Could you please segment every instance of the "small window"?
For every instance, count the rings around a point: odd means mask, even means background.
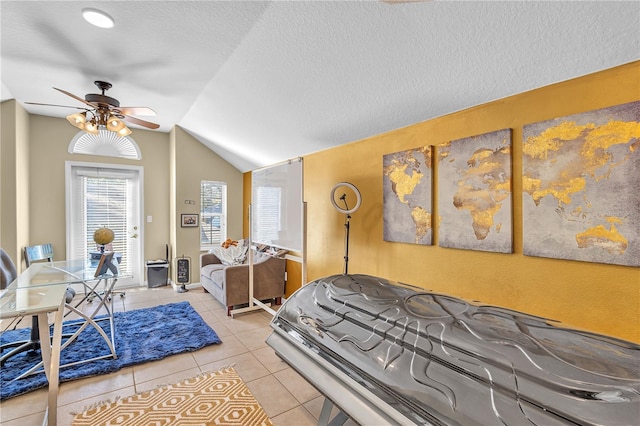
[[[219,245],[227,239],[227,186],[225,182],[209,181],[201,181],[201,207],[200,240],[201,249],[206,250]]]

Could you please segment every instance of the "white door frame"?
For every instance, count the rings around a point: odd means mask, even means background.
[[[124,170],[137,172],[138,176],[138,192],[139,196],[138,205],[138,227],[137,231],[138,247],[138,264],[137,271],[133,271],[134,277],[138,278],[138,285],[142,286],[144,283],[144,223],[144,168],[141,166],[137,166],[107,163],[80,162],[72,161],[65,161],[65,202],[66,230],[65,234],[66,242],[66,258],[69,259],[73,256],[70,252],[70,245],[68,242],[70,237],[69,233],[72,226],[71,221],[71,217],[68,213],[72,207],[71,188],[72,169],[75,167],[84,167],[100,169],[107,169]]]

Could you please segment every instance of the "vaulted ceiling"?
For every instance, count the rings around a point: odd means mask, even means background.
[[[157,112],[157,117],[140,117],[160,124],[158,131],[167,132],[177,124],[243,172],[325,149],[522,92],[640,59],[640,3],[607,1],[482,2],[436,1],[400,2],[366,1],[1,1],[0,54],[1,100],[15,98],[30,113],[64,118],[72,109],[27,105],[25,101],[77,106],[77,101],[51,88],[58,87],[81,97],[88,93],[99,93],[93,82],[100,79],[114,84],[107,94],[127,106],[149,106]],[[115,19],[114,29],[92,27],[80,15],[83,7],[99,8]]]

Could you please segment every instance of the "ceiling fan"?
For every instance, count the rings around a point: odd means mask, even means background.
[[[112,84],[104,81],[95,81],[94,84],[103,92],[100,94],[87,94],[84,99],[66,91],[54,87],[54,89],[79,101],[86,105],[85,107],[79,107],[29,102],[24,102],[28,104],[71,108],[83,110],[83,112],[77,112],[66,117],[69,122],[74,126],[89,133],[95,134],[99,133],[100,128],[105,128],[116,133],[120,136],[128,136],[132,132],[122,120],[151,129],[155,129],[160,128],[158,124],[147,121],[135,117],[132,115],[141,115],[154,116],[157,114],[151,108],[145,107],[121,107],[117,99],[105,95],[105,92],[112,87]]]

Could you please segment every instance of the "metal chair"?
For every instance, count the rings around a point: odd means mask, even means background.
[[[24,257],[26,266],[28,267],[34,262],[45,260],[48,262],[53,262],[54,255],[53,251],[53,247],[51,243],[43,244],[25,247],[24,252]],[[66,297],[66,303],[70,303],[75,295],[75,291],[72,287],[68,287]]]
[[[24,252],[25,263],[28,268],[33,262],[45,260],[48,262],[53,262],[54,255],[53,251],[53,247],[51,243],[41,244],[42,245],[29,246],[25,247]],[[75,291],[72,287],[67,287],[66,303],[70,303],[75,295]]]
[[[39,337],[37,316],[32,316],[32,325],[30,339],[24,341],[12,342],[5,344],[0,347],[0,353],[9,348],[16,348],[0,357],[0,366],[4,366],[5,361],[9,358],[22,352],[30,350],[36,350],[40,348],[40,342]],[[5,289],[10,283],[16,279],[17,275],[17,271],[15,265],[12,260],[4,250],[0,248],[0,258],[2,270],[1,288]]]
[[[4,290],[17,276],[17,271],[14,263],[10,257],[4,249],[0,248],[0,267],[1,271],[0,276],[0,289]]]
[[[54,257],[53,248],[52,244],[48,243],[47,244],[43,244],[25,247],[24,252],[24,257],[27,268],[31,263],[44,260],[52,262]]]

